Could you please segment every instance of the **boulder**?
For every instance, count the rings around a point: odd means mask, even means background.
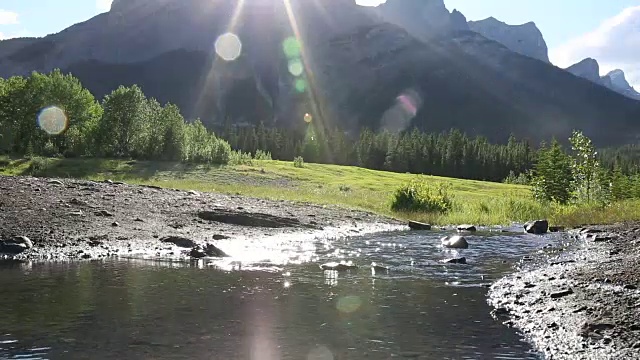
[[[345,271],[350,270],[357,269],[357,266],[350,261],[348,262],[343,261],[339,263],[337,262],[331,262],[320,265],[321,270]]]
[[[207,256],[212,257],[226,257],[230,256],[217,247],[212,244],[207,243],[204,248],[204,251]]]
[[[454,236],[448,236],[441,239],[441,243],[443,247],[449,248],[462,249],[466,249],[470,246],[469,245],[467,241],[464,237],[456,235]]]
[[[524,229],[526,233],[535,234],[544,234],[548,232],[549,228],[549,224],[547,220],[537,220],[528,222],[524,225]]]
[[[431,230],[432,226],[429,224],[419,222],[415,221],[409,221],[409,222],[408,226],[413,230]]]
[[[24,236],[16,236],[11,239],[0,241],[0,253],[19,254],[34,247],[30,239]]]
[[[372,262],[371,265],[372,270],[375,272],[388,272],[390,269],[391,268],[375,263],[376,262]]]
[[[449,264],[467,264],[466,258],[464,257],[460,257],[462,258],[454,258],[445,260],[442,262]]]
[[[193,248],[197,246],[196,242],[190,239],[177,236],[168,236],[160,239],[161,242],[167,243],[171,243],[179,247],[186,248]]]
[[[477,230],[477,228],[473,225],[468,225],[464,224],[466,225],[460,225],[456,228],[458,232],[476,232]]]
[[[189,254],[192,258],[200,259],[206,257],[207,255],[201,246],[197,246],[192,249],[191,250]]]

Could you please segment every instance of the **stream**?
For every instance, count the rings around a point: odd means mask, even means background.
[[[229,259],[176,262],[137,258],[83,262],[0,263],[0,291],[2,295],[0,317],[0,359],[301,359],[318,360],[349,359],[540,359],[517,331],[491,318],[486,296],[490,283],[517,269],[529,257],[549,246],[560,247],[565,239],[560,234],[541,236],[501,233],[479,233],[466,236],[471,248],[462,250],[442,249],[439,238],[445,233],[394,231],[339,239],[309,239],[290,236],[267,240],[223,241],[216,244],[233,256]],[[319,266],[323,262],[350,260],[361,267],[347,272],[323,271]],[[469,264],[443,264],[442,260],[463,256]],[[371,271],[371,262],[390,267],[390,271]]]

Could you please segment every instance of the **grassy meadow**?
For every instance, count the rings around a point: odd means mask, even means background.
[[[253,197],[333,205],[370,211],[402,219],[410,219],[444,225],[466,223],[485,225],[507,224],[541,218],[547,218],[555,225],[570,226],[607,223],[631,220],[640,220],[640,201],[631,201],[616,203],[604,209],[597,206],[569,206],[541,205],[531,198],[530,189],[526,186],[419,175],[394,173],[354,167],[308,163],[302,168],[294,167],[292,162],[254,160],[252,166],[213,166],[151,161],[133,161],[98,159],[16,159],[0,156],[0,174],[89,179],[98,181],[108,179],[136,184],[155,185],[168,188],[243,195]],[[429,182],[450,184],[454,199],[454,209],[445,215],[422,213],[398,213],[391,210],[390,205],[395,189],[417,177],[422,177]]]

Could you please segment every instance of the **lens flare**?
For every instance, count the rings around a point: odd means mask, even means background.
[[[308,360],[334,360],[334,357],[331,351],[331,350],[324,346],[320,346],[310,351],[310,352],[307,357]]]
[[[344,313],[354,313],[359,309],[362,304],[362,300],[357,296],[347,296],[339,299],[336,306],[338,310]]]
[[[313,118],[311,114],[307,113],[304,116],[304,121],[307,123],[311,123],[313,120]]]
[[[292,75],[297,77],[302,75],[304,71],[304,68],[302,62],[298,59],[294,59],[289,62],[288,70]]]
[[[228,32],[218,37],[215,43],[215,50],[217,55],[221,58],[226,61],[233,61],[237,59],[241,54],[242,50],[242,44],[238,36],[232,33]]]
[[[297,79],[295,82],[295,89],[300,93],[306,92],[305,91],[307,87],[307,82],[303,79]]]
[[[50,106],[43,109],[39,114],[37,120],[39,127],[50,135],[58,135],[63,133],[67,128],[69,124],[68,119],[64,111],[58,107],[54,106]]]
[[[296,59],[301,57],[301,46],[299,41],[294,37],[289,37],[284,40],[283,45],[283,50],[288,59]]]

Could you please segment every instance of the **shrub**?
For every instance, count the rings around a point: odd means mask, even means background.
[[[340,185],[339,188],[340,191],[343,192],[347,192],[351,191],[351,188],[349,186],[345,185]]]
[[[251,154],[249,153],[244,153],[241,151],[232,151],[231,154],[229,164],[232,165],[241,165],[252,166],[253,164],[253,159]]]
[[[43,176],[51,165],[51,161],[49,159],[40,157],[33,157],[27,169],[27,173],[33,176]]]
[[[433,186],[422,180],[414,180],[409,183],[402,186],[395,192],[391,208],[395,211],[405,211],[435,213],[446,213],[452,209],[453,205],[453,198],[450,192],[450,186],[442,183]]]
[[[268,161],[272,160],[272,156],[270,152],[259,150],[257,150],[255,155],[254,158],[255,160],[259,160],[259,161],[263,160],[267,160]]]
[[[295,157],[293,162],[294,166],[294,167],[299,168],[304,168],[304,161],[303,157],[299,156],[297,157]]]
[[[510,171],[509,175],[505,179],[503,182],[507,184],[520,185],[529,185],[529,178],[526,173],[521,173],[516,176],[514,172]]]

